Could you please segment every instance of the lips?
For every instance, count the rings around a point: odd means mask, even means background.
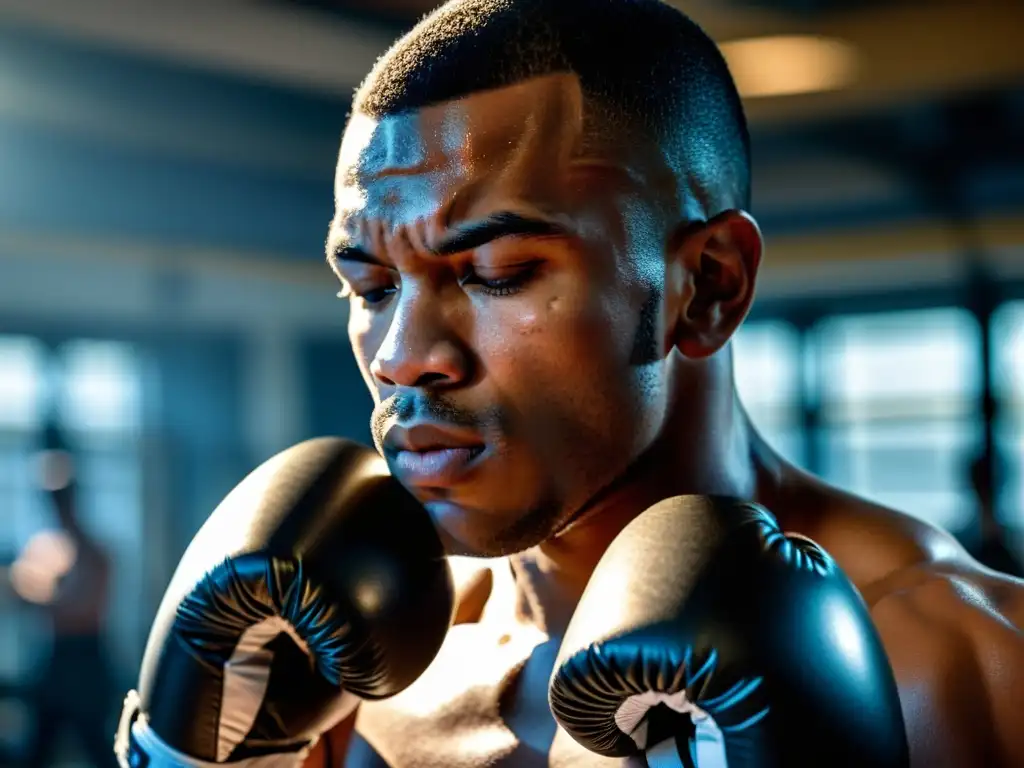
[[[394,471],[399,477],[412,485],[437,487],[454,484],[464,473],[484,449],[480,448],[445,448],[418,452],[412,451],[399,451],[395,456],[393,463]]]
[[[392,427],[384,441],[384,451],[396,476],[409,485],[427,487],[442,487],[454,484],[476,465],[485,450],[485,446],[478,436],[458,430],[434,425],[421,424],[411,427]]]

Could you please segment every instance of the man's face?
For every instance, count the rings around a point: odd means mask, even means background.
[[[545,541],[651,444],[663,418],[664,402],[659,305],[666,231],[640,151],[622,141],[594,141],[583,134],[583,99],[575,77],[558,74],[377,121],[356,114],[344,136],[336,179],[336,214],[329,241],[330,259],[350,302],[349,333],[357,361],[374,398],[373,433],[395,476],[424,501],[457,552],[490,556],[521,550]]]

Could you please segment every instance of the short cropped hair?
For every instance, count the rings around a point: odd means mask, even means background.
[[[356,92],[353,110],[374,117],[401,113],[549,74],[571,71],[579,78],[585,99],[600,119],[626,123],[621,127],[641,130],[661,147],[682,187],[698,194],[709,216],[729,208],[750,208],[750,142],[743,106],[724,58],[715,43],[688,16],[658,0],[452,0],[429,15],[390,48]]]

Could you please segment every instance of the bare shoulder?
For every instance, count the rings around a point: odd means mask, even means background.
[[[867,590],[865,596],[873,611],[889,606],[902,605],[912,607],[924,617],[950,624],[961,632],[983,634],[998,629],[1000,637],[1004,630],[1024,642],[1024,581],[988,569],[969,558],[961,560],[927,561],[897,570]]]
[[[799,532],[807,535],[827,550],[869,601],[871,590],[894,574],[929,563],[966,561],[970,559],[967,553],[951,535],[917,518],[886,507],[841,490],[810,476],[802,476],[794,483],[789,495],[794,505],[804,511]]]
[[[876,617],[901,617],[901,621],[912,622],[966,637],[974,644],[1005,639],[1017,651],[1024,637],[1024,581],[992,571],[975,561],[951,535],[921,520],[822,484],[814,490],[817,513],[806,533],[832,555],[861,592]]]
[[[818,482],[803,489],[803,505],[814,510],[804,532],[829,551],[873,607],[888,598],[912,599],[922,592],[937,601],[936,591],[944,591],[949,599],[929,603],[934,609],[944,605],[944,610],[993,610],[1019,629],[1024,625],[1024,581],[991,571],[975,561],[950,534],[920,519]]]
[[[819,489],[820,513],[808,533],[834,556],[863,594],[896,674],[915,766],[1024,765],[1024,730],[1020,727],[1024,709],[1024,582],[986,569],[971,558],[950,535],[912,517],[832,489]]]

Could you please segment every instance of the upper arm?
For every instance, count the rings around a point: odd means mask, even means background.
[[[1020,622],[1024,611],[1024,584],[1016,584],[1002,609],[992,621],[992,626],[974,638],[976,660],[984,681],[994,734],[999,745],[1000,756],[1005,766],[1024,766],[1024,625]]]
[[[871,610],[898,681],[913,765],[934,768],[980,765],[1024,765],[1024,729],[1020,725],[1024,694],[1024,637],[1006,609],[1006,599],[996,600],[992,585],[972,577],[923,569],[918,578],[879,598]],[[1014,587],[1017,602],[1022,599],[1021,586]]]

